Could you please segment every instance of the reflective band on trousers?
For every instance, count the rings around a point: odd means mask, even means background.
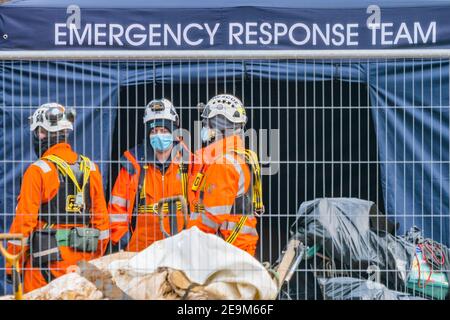
[[[192,212],[191,215],[191,220],[197,220],[200,215],[202,224],[215,230],[220,226],[220,225],[215,222],[208,217],[205,213]]]
[[[205,206],[204,209],[206,211],[212,214],[213,215],[229,214],[232,208],[232,205],[226,205],[224,206],[213,206],[209,207]]]
[[[244,179],[245,179],[243,171],[240,164],[239,163],[232,155],[228,154],[226,154],[225,157],[227,159],[232,163],[239,175],[238,191],[237,196],[240,196],[244,194],[245,190],[244,191],[245,186],[244,183],[245,183]]]
[[[36,258],[48,255],[55,253],[57,253],[59,251],[58,247],[54,248],[53,248],[46,250],[35,253],[32,254],[33,257]]]
[[[240,231],[239,234],[243,234],[255,236],[258,236],[257,230],[254,228],[253,227],[243,226]],[[222,224],[220,228],[222,230],[226,230],[233,231],[236,225],[236,223],[234,222],[229,222],[227,221]]]
[[[22,245],[22,241],[20,240],[9,240],[8,243],[18,246],[21,246]],[[29,238],[27,237],[28,238],[24,238],[24,245],[28,245]]]
[[[110,236],[109,230],[102,230],[101,232],[100,230],[99,240],[103,240],[109,238]]]
[[[190,219],[191,220],[196,220],[200,214],[199,212],[191,212]]]
[[[111,204],[115,204],[125,208],[127,208],[128,200],[124,198],[117,196],[112,195],[111,200],[110,199]]]
[[[122,214],[110,214],[109,216],[110,222],[127,222],[128,220],[128,214],[126,213]]]

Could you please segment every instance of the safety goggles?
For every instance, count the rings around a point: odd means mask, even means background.
[[[149,106],[150,109],[155,112],[164,111],[165,109],[164,103],[157,101],[153,102],[151,102]]]
[[[44,119],[37,119],[37,121],[42,122],[46,121],[50,126],[58,126],[59,123],[64,120],[74,123],[76,113],[74,109],[71,109],[67,110],[60,106],[53,106],[55,107],[51,107],[46,111],[42,114],[41,114],[37,117],[44,117]],[[30,119],[30,124],[32,123],[32,119]]]

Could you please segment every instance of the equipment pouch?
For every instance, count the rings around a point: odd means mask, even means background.
[[[61,255],[59,250],[57,241],[56,236],[56,230],[52,229],[43,229],[41,230],[37,230],[33,232],[30,241],[30,251],[32,262],[33,267],[40,267],[49,263],[53,261],[61,261]]]
[[[75,227],[70,230],[69,239],[69,247],[79,251],[86,252],[93,252],[97,251],[97,249],[100,233],[99,229],[79,227]]]

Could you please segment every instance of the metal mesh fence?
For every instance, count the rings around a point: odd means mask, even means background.
[[[265,214],[259,218],[258,231],[260,237],[256,254],[258,260],[274,266],[291,238],[297,235],[302,243],[316,251],[298,265],[292,278],[279,295],[283,299],[314,299],[331,298],[324,293],[325,285],[336,299],[363,291],[356,283],[342,289],[342,284],[318,280],[347,277],[378,280],[392,290],[414,293],[420,297],[427,287],[427,298],[438,298],[445,294],[435,294],[434,290],[447,290],[449,283],[437,278],[449,271],[439,264],[427,266],[433,271],[417,275],[417,254],[400,252],[398,243],[403,243],[405,230],[391,238],[385,236],[386,228],[369,228],[369,212],[359,220],[348,220],[344,217],[361,214],[361,207],[346,212],[344,204],[327,202],[327,206],[311,203],[299,210],[302,203],[316,199],[331,198],[335,200],[353,198],[372,201],[383,214],[374,213],[375,221],[384,220],[384,212],[394,218],[394,223],[408,225],[410,219],[440,219],[437,242],[448,245],[449,215],[446,195],[449,185],[448,110],[448,59],[405,59],[347,60],[247,60],[109,61],[2,61],[1,97],[2,189],[2,232],[7,232],[15,212],[22,174],[36,158],[32,148],[27,117],[42,103],[54,101],[77,110],[77,121],[72,140],[74,149],[94,160],[100,167],[107,202],[120,168],[120,158],[125,152],[143,141],[145,134],[142,120],[146,104],[153,99],[166,98],[172,101],[180,116],[181,127],[189,131],[190,137],[185,140],[192,151],[200,149],[200,112],[197,105],[220,93],[233,94],[242,100],[247,111],[246,141],[258,154],[262,168],[262,179]],[[410,206],[403,192],[419,198],[430,192],[434,204],[441,204],[428,212],[429,205]],[[394,77],[399,87],[392,88],[385,77],[389,68],[394,68]],[[414,176],[421,171],[420,179],[407,186],[408,176]],[[424,165],[434,166],[432,177],[424,174]],[[330,214],[327,227],[320,213],[322,209]],[[414,146],[417,136],[423,137],[417,151]],[[4,291],[7,287],[6,274],[2,274]],[[402,132],[404,136],[390,136],[392,132]],[[389,156],[393,140],[395,155]],[[357,236],[356,231],[372,233]],[[392,184],[399,177],[405,180]],[[436,77],[431,81],[430,72]],[[431,156],[424,154],[430,149]]]

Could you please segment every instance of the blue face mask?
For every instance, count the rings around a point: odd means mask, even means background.
[[[154,134],[150,135],[150,142],[155,151],[165,151],[169,149],[172,146],[173,142],[173,137],[171,133],[164,133],[162,134]]]

